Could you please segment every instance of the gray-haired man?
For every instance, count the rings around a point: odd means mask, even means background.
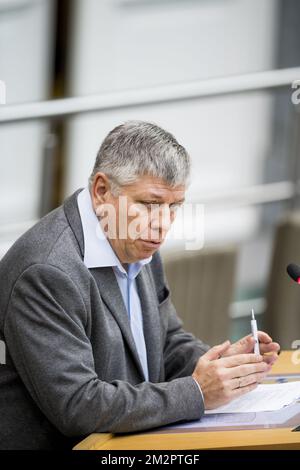
[[[200,419],[206,408],[213,408],[255,388],[275,361],[279,347],[266,333],[260,332],[261,356],[252,355],[253,339],[249,336],[232,345],[228,342],[211,348],[184,330],[171,302],[158,250],[175,218],[176,208],[183,203],[190,167],[189,155],[172,135],[152,123],[128,122],[111,131],[101,145],[89,183],[89,188],[77,191],[63,205],[46,216],[17,241],[0,263],[1,292],[0,297],[0,340],[5,342],[6,352],[5,364],[0,365],[1,415],[0,448],[48,449],[69,447],[84,436],[94,432],[134,432],[184,420]]]

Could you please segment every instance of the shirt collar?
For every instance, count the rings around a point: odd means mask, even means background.
[[[77,201],[83,230],[84,240],[84,263],[88,268],[107,267],[112,267],[122,275],[127,276],[132,279],[136,277],[143,266],[152,260],[152,256],[134,263],[128,264],[128,273],[124,268],[106,237],[103,231],[93,208],[90,193],[88,188],[84,188],[77,196]]]

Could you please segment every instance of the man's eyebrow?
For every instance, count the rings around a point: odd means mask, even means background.
[[[142,194],[140,197],[140,199],[148,200],[151,199],[159,200],[163,199],[163,196],[159,195],[161,194],[153,193],[149,193],[145,194]]]
[[[140,200],[148,201],[153,200],[154,202],[159,201],[165,200],[164,199],[161,195],[153,193],[145,195],[138,196]],[[185,198],[183,198],[177,201],[174,201],[173,204],[177,204],[185,202]]]
[[[185,202],[185,198],[181,199],[177,201],[174,201],[173,205],[174,204],[180,204]]]

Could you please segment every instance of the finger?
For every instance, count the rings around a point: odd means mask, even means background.
[[[260,350],[261,354],[267,353],[270,352],[277,352],[280,350],[280,346],[278,343],[272,342],[267,344],[265,343],[260,343]]]
[[[262,331],[258,331],[258,338],[260,343],[270,343],[272,342],[272,338],[266,333]]]
[[[220,365],[224,366],[225,367],[233,367],[245,364],[263,362],[263,357],[262,355],[250,354],[239,354],[233,356],[227,357],[220,359]]]
[[[275,354],[271,354],[265,355],[263,357],[263,361],[268,364],[271,365],[273,365],[277,360],[279,356],[277,355],[279,354],[273,353]]]
[[[206,359],[210,361],[218,359],[230,346],[231,342],[228,340],[221,344],[222,345],[217,345],[208,350],[202,357],[204,359]]]
[[[231,380],[231,384],[232,390],[239,388],[242,388],[249,385],[259,383],[265,378],[265,373],[254,373],[256,374],[251,374],[245,377],[243,377],[235,378]]]
[[[232,390],[231,395],[231,399],[235,399],[247,393],[248,393],[257,388],[258,384],[259,383],[253,383],[253,384],[238,388]]]
[[[263,361],[262,362],[255,364],[248,364],[234,367],[227,369],[227,377],[232,378],[236,378],[236,377],[240,378],[243,377],[257,373],[264,373],[265,375],[269,372],[271,368],[270,365]]]
[[[245,353],[249,353],[253,351],[254,344],[254,340],[252,336],[253,335],[247,335],[235,343],[231,345],[230,350],[227,352],[231,355],[235,355]]]

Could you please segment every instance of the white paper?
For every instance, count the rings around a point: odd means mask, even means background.
[[[254,390],[234,400],[228,404],[212,410],[206,410],[204,414],[235,413],[255,412],[268,411],[280,410],[283,407],[292,403],[300,397],[300,381],[291,382],[276,384],[261,384]]]

